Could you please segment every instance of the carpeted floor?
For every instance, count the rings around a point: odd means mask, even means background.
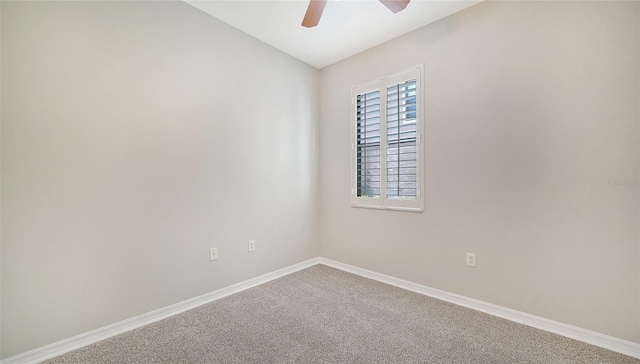
[[[640,364],[640,360],[476,311],[374,281],[322,265],[312,267],[138,329],[111,338],[50,360],[45,363],[511,363],[593,363]]]

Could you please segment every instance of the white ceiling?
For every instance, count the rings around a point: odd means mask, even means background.
[[[328,0],[318,27],[305,29],[301,24],[308,5],[308,0],[228,0],[224,1],[183,0],[188,3],[241,30],[317,68],[322,68],[401,35],[471,6],[483,0],[460,1],[456,0],[435,1],[429,0],[412,0],[404,11],[394,14],[377,0]]]

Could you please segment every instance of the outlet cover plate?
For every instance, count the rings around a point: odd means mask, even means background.
[[[474,253],[466,253],[466,265],[470,267],[476,267],[476,254]]]
[[[216,260],[218,259],[218,255],[217,248],[210,248],[209,253],[209,260],[212,261]]]

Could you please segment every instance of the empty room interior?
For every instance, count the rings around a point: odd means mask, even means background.
[[[427,1],[423,0],[169,1],[1,1],[0,6],[0,275],[0,363],[469,363],[640,363],[640,1]]]

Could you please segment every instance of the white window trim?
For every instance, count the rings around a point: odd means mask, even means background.
[[[422,146],[424,127],[423,86],[423,65],[419,65],[403,72],[383,77],[373,81],[360,84],[351,88],[351,116],[350,120],[351,130],[351,207],[420,212],[424,211],[424,173],[423,144]],[[416,200],[387,199],[387,190],[386,186],[387,180],[386,158],[380,158],[381,162],[381,184],[379,197],[357,197],[356,174],[356,113],[357,106],[355,100],[358,94],[373,91],[380,90],[380,104],[385,105],[385,109],[380,111],[381,125],[380,130],[381,152],[387,148],[382,144],[386,144],[386,87],[412,78],[416,78],[416,122],[417,136],[416,140],[417,154],[417,183]]]

